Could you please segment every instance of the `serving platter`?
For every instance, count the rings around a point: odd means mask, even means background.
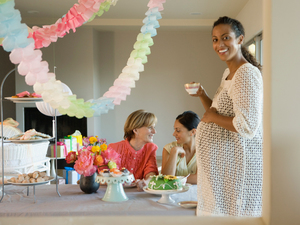
[[[27,97],[21,98],[5,97],[5,99],[12,101],[15,103],[33,103],[43,101],[43,99],[41,98],[31,98]]]
[[[178,205],[184,208],[191,209],[192,208],[196,208],[197,206],[197,201],[181,201],[183,202],[179,202]]]
[[[54,180],[56,178],[52,177],[49,177],[49,180],[41,182],[31,183],[14,183],[8,180],[7,182],[12,185],[21,186],[33,186],[42,185]]]
[[[123,186],[125,188],[132,188],[137,187],[137,184],[134,182],[130,183],[132,184],[124,183]]]
[[[4,142],[20,143],[31,143],[40,142],[52,140],[54,137],[49,138],[36,139],[32,140],[5,140]]]
[[[157,201],[160,203],[164,204],[168,204],[175,203],[175,202],[171,197],[172,194],[176,194],[186,192],[190,189],[189,188],[188,186],[182,186],[184,187],[180,190],[156,190],[150,189],[146,186],[142,189],[146,192],[152,194],[158,195],[162,195],[162,197]]]

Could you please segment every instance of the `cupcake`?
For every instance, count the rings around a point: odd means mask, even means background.
[[[131,173],[124,167],[120,170],[123,174],[124,175],[129,175]]]
[[[111,176],[116,177],[121,177],[123,174],[124,173],[119,170],[116,169],[110,172],[110,174]]]
[[[109,177],[110,176],[110,172],[109,169],[104,169],[100,171],[100,175],[104,177]]]

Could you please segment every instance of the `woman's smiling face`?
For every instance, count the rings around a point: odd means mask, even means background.
[[[135,138],[145,143],[145,144],[148,143],[153,142],[153,137],[156,132],[155,128],[155,124],[154,124],[152,125],[151,125],[147,127],[145,126],[140,128],[136,128]]]
[[[215,51],[219,56],[222,61],[229,61],[233,59],[237,54],[239,50],[240,52],[240,46],[242,42],[243,38],[243,35],[236,37],[236,36],[230,25],[226,24],[219,24],[213,28],[212,35],[212,37],[213,47]]]
[[[188,129],[181,124],[177,119],[174,124],[174,131],[173,135],[175,138],[178,144],[183,144],[189,141],[190,141],[191,135],[190,136],[190,131],[188,131]]]

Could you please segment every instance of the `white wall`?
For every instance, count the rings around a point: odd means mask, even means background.
[[[157,132],[153,141],[160,147],[156,155],[161,156],[164,145],[176,139],[172,136],[173,130],[173,126],[176,116],[187,110],[193,110],[202,117],[204,110],[200,103],[200,100],[189,96],[184,88],[184,84],[193,81],[201,82],[212,97],[219,84],[224,69],[226,65],[220,61],[214,52],[211,45],[211,36],[210,31],[204,32],[171,32],[158,30],[158,35],[153,38],[154,44],[151,48],[151,55],[148,56],[148,63],[145,64],[145,71],[140,73],[140,79],[136,83],[136,88],[131,89],[131,95],[127,96],[126,101],[121,102],[121,105],[115,107],[115,111],[102,115],[101,126],[102,124],[102,134],[107,138],[109,143],[119,141],[123,139],[123,126],[128,115],[135,110],[142,109],[152,112],[158,117]],[[136,37],[139,31],[133,31],[115,32],[114,37],[114,79],[117,78],[126,64],[130,54],[133,49],[133,45],[136,41]],[[112,83],[107,83],[102,93],[106,91]]]
[[[187,110],[194,110],[201,118],[204,111],[199,99],[189,96],[184,88],[184,84],[193,81],[198,81],[205,87],[209,95],[213,96],[220,82],[221,77],[226,64],[220,61],[212,48],[210,31],[158,31],[159,35],[153,38],[154,44],[151,48],[151,53],[148,57],[148,61],[145,65],[145,71],[140,73],[140,79],[136,83],[136,88],[131,89],[131,95],[127,96],[127,99],[106,114],[88,119],[88,135],[97,135],[108,140],[109,144],[123,139],[123,126],[128,115],[135,110],[142,109],[155,113],[158,118],[157,133],[154,138],[154,142],[159,146],[157,156],[162,156],[162,149],[164,145],[174,140],[172,135],[174,121],[176,116]],[[125,66],[135,43],[140,30],[132,31],[102,32],[93,30],[89,28],[78,28],[75,34],[71,33],[43,50],[43,59],[49,62],[51,72],[56,65],[56,78],[67,84],[78,98],[83,98],[87,101],[92,98],[96,99],[102,96],[109,88]],[[26,86],[23,76],[17,76],[17,93],[26,90],[30,91],[32,87]],[[22,127],[23,104],[17,104],[18,119]],[[24,105],[29,108],[35,105]]]
[[[262,3],[263,5],[263,0],[249,0],[247,3],[237,16],[236,19],[240,21],[243,25],[245,29],[245,38],[244,43],[246,43],[256,35],[262,31],[263,25],[263,10]]]
[[[268,9],[271,18],[266,25],[271,31],[264,41],[268,46],[267,51],[271,52],[271,57],[264,58],[264,62],[268,64],[272,69],[266,74],[267,82],[271,77],[268,92],[271,96],[271,104],[268,113],[271,119],[269,125],[271,133],[271,199],[271,225],[280,225],[284,224],[293,225],[300,224],[300,159],[299,143],[300,137],[299,127],[300,121],[299,113],[300,109],[299,99],[300,93],[299,85],[300,81],[299,70],[299,59],[300,45],[299,41],[300,33],[299,26],[300,16],[299,12],[300,6],[300,1],[296,0],[285,1],[277,0],[267,1],[270,2]]]

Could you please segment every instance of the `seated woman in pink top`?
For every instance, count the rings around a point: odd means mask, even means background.
[[[137,110],[129,115],[125,123],[124,128],[124,140],[116,143],[112,143],[107,146],[112,148],[121,155],[121,168],[125,167],[133,174],[136,180],[146,180],[152,175],[157,175],[158,173],[157,165],[156,160],[156,150],[159,148],[153,142],[153,137],[156,132],[155,127],[157,120],[156,116],[152,113],[148,112],[144,110]],[[138,182],[138,189],[142,188],[146,184],[143,182]]]

